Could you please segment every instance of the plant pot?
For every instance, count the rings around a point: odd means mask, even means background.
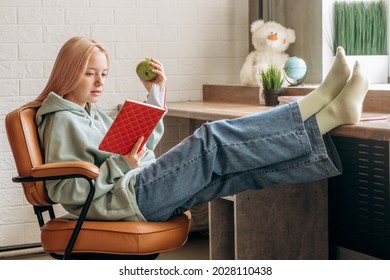
[[[264,96],[265,106],[276,106],[279,104],[278,97],[279,96],[281,95],[282,91],[282,89],[274,89],[268,90],[264,89]]]

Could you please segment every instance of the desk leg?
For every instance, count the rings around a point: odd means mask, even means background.
[[[217,199],[209,203],[210,237],[210,259],[264,259],[268,260],[287,259],[329,259],[328,230],[328,194],[327,179],[317,182],[295,185],[283,185],[259,191],[248,191],[235,195],[233,200],[227,200],[223,198]]]
[[[328,259],[328,203],[327,180],[317,182],[308,184],[279,186],[259,191],[247,191],[236,196],[236,238],[237,246],[236,259]]]
[[[221,260],[226,259],[235,260],[234,225],[234,204],[231,200],[226,200],[223,198],[218,198],[209,203],[209,229],[210,255],[210,259],[215,260]]]

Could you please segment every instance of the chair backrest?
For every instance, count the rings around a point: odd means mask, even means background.
[[[41,165],[43,162],[43,156],[40,148],[35,121],[35,115],[40,105],[30,104],[17,109],[7,114],[5,121],[6,131],[8,139],[15,162],[19,177],[27,177],[32,176],[31,171],[33,167]],[[22,184],[26,198],[33,206],[45,206],[54,204],[48,196],[43,182],[28,182]]]

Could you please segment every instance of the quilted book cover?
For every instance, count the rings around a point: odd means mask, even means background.
[[[164,114],[165,113],[165,109],[149,104],[130,100],[126,100],[103,140],[99,146],[99,149],[105,151],[123,155],[128,154],[134,145],[141,136],[145,136],[139,150],[142,149],[158,123]]]

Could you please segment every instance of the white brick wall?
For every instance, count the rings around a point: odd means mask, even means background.
[[[39,242],[39,231],[31,207],[25,200],[20,186],[12,183],[11,178],[16,175],[15,167],[5,134],[4,123],[5,114],[32,99],[42,90],[50,73],[53,62],[60,47],[70,36],[81,35],[91,36],[101,42],[108,48],[111,58],[110,76],[99,105],[108,112],[113,112],[118,104],[125,98],[144,100],[145,92],[135,74],[135,66],[143,57],[156,57],[164,63],[168,79],[168,100],[199,100],[202,96],[202,83],[238,83],[240,69],[247,54],[248,44],[248,0],[242,0],[66,0],[0,0],[0,186],[0,247],[26,243]],[[179,130],[185,128],[185,124],[173,120],[169,122],[168,130],[173,134],[165,139],[173,143],[184,134]],[[166,150],[168,146],[162,146],[161,150]]]

